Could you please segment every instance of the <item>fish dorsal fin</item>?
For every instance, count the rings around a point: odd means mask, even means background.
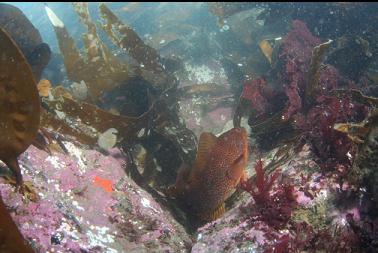
[[[203,170],[206,166],[207,160],[209,156],[209,154],[216,143],[217,139],[217,138],[214,134],[207,132],[203,132],[200,137],[198,146],[196,159],[193,166],[190,176],[190,181]]]

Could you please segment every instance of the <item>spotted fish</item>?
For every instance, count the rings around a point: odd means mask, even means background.
[[[178,199],[183,200],[191,212],[193,212],[200,220],[209,221],[219,218],[225,211],[225,201],[231,194],[244,174],[244,168],[246,167],[248,159],[248,148],[247,133],[244,128],[234,128],[217,137],[211,133],[205,132],[201,134],[196,159],[192,168],[181,168],[176,179],[176,184],[169,189],[169,192]]]

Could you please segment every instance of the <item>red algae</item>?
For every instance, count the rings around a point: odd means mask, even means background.
[[[250,101],[253,108],[260,114],[267,113],[274,108],[276,104],[280,104],[279,98],[286,95],[286,104],[284,111],[282,117],[284,121],[288,120],[302,109],[305,90],[307,82],[307,72],[309,68],[311,60],[313,48],[321,43],[320,39],[312,35],[305,23],[299,20],[294,20],[292,24],[292,28],[284,38],[278,54],[278,63],[281,67],[278,71],[278,81],[281,87],[275,90],[268,86],[266,80],[261,77],[250,80],[244,82],[243,91],[241,97],[242,99]]]
[[[256,220],[262,220],[274,228],[283,228],[287,223],[291,217],[292,209],[297,206],[296,198],[294,195],[294,186],[286,184],[278,184],[274,193],[272,192],[273,185],[278,177],[281,175],[281,170],[276,170],[271,176],[265,176],[264,172],[262,160],[258,160],[255,166],[256,176],[256,182],[252,182],[251,178],[248,181],[241,183],[241,188],[251,194],[254,200],[253,207],[251,206],[251,216],[254,216]],[[257,190],[252,186],[256,185]]]
[[[331,192],[335,184],[334,179],[318,173],[308,173],[308,167],[314,166],[309,146],[305,145],[301,151],[296,153],[291,161],[281,165],[282,172],[272,185],[269,191],[269,203],[257,204],[252,194],[245,194],[235,207],[226,213],[225,217],[206,225],[198,230],[199,234],[198,241],[193,247],[192,252],[226,252],[236,248],[250,252],[323,252],[359,252],[360,242],[356,233],[363,234],[367,232],[362,230],[360,223],[355,228],[356,232],[352,230],[347,221],[346,213],[357,211],[359,203],[351,201],[347,207],[340,207],[324,204],[333,198]],[[313,216],[309,215],[313,209],[317,209],[316,219],[324,220],[320,222],[312,220]],[[287,193],[281,183],[289,179],[291,186],[287,188]],[[371,234],[364,239],[371,245],[373,234]],[[306,196],[306,200],[298,203],[297,199]],[[265,176],[266,185],[270,184],[269,177]],[[256,191],[257,183],[251,182]],[[290,205],[277,205],[283,202]],[[270,187],[259,187],[264,190]],[[279,201],[274,198],[284,199]],[[344,198],[344,202],[350,202]],[[309,194],[313,196],[307,198]],[[292,196],[288,198],[283,196]],[[292,212],[284,212],[290,210]],[[335,217],[334,213],[338,213]]]
[[[272,108],[268,100],[272,98],[274,94],[272,88],[268,85],[266,80],[263,78],[259,78],[251,80],[246,80],[244,83],[243,90],[240,98],[250,101],[251,105],[251,107],[255,109],[256,110],[258,114],[263,114],[268,112]]]
[[[277,81],[281,85],[275,90],[266,90],[267,85],[265,79],[260,77],[253,80],[245,82],[241,99],[250,101],[254,109],[260,114],[269,113],[273,114],[282,112],[282,121],[299,131],[299,139],[304,143],[309,143],[323,171],[332,171],[339,175],[341,181],[348,175],[355,153],[352,142],[344,133],[340,133],[333,129],[334,123],[347,122],[358,122],[365,118],[367,111],[367,107],[353,101],[347,96],[342,99],[328,95],[333,90],[339,88],[343,82],[351,83],[340,75],[336,68],[330,65],[324,65],[320,70],[314,99],[306,98],[306,86],[311,84],[308,78],[314,47],[321,43],[320,39],[312,35],[305,23],[296,19],[292,23],[292,28],[283,39],[282,44],[279,49],[277,61],[278,70]],[[286,100],[280,109],[276,106],[282,102],[276,99],[286,95]],[[250,122],[254,121],[250,117]]]

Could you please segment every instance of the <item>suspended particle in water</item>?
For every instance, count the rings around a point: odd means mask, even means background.
[[[229,25],[225,24],[225,26],[224,24],[222,28],[224,31],[228,31],[230,29]]]

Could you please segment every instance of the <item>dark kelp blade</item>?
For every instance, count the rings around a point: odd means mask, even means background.
[[[38,30],[20,9],[10,4],[0,3],[0,27],[9,33],[10,36],[19,48],[27,60],[31,67],[34,77],[39,80],[44,69],[47,65],[50,59],[51,54],[51,50],[47,44],[43,42],[42,38]]]
[[[146,130],[148,118],[153,111],[154,107],[153,106],[146,112],[138,117],[130,117],[112,114],[112,113],[105,111],[94,105],[84,102],[78,102],[66,96],[62,96],[55,100],[47,102],[48,106],[56,111],[60,110],[61,118],[57,117],[51,113],[47,112],[42,112],[42,126],[53,130],[65,135],[69,135],[74,137],[81,142],[88,145],[96,145],[100,133],[103,133],[111,128],[115,128],[122,138],[127,142],[136,139],[139,132],[148,131]]]
[[[33,76],[31,69],[22,53],[8,33],[0,28],[0,159],[4,161],[8,165],[17,164],[17,156],[24,152],[32,142],[36,136],[39,128],[40,118],[40,102],[36,82]],[[17,168],[9,166],[15,173],[19,184],[22,181],[18,166]]]
[[[22,235],[18,229],[11,216],[8,212],[4,203],[0,196],[0,252],[5,253],[34,253],[34,252],[30,245],[24,239]]]

